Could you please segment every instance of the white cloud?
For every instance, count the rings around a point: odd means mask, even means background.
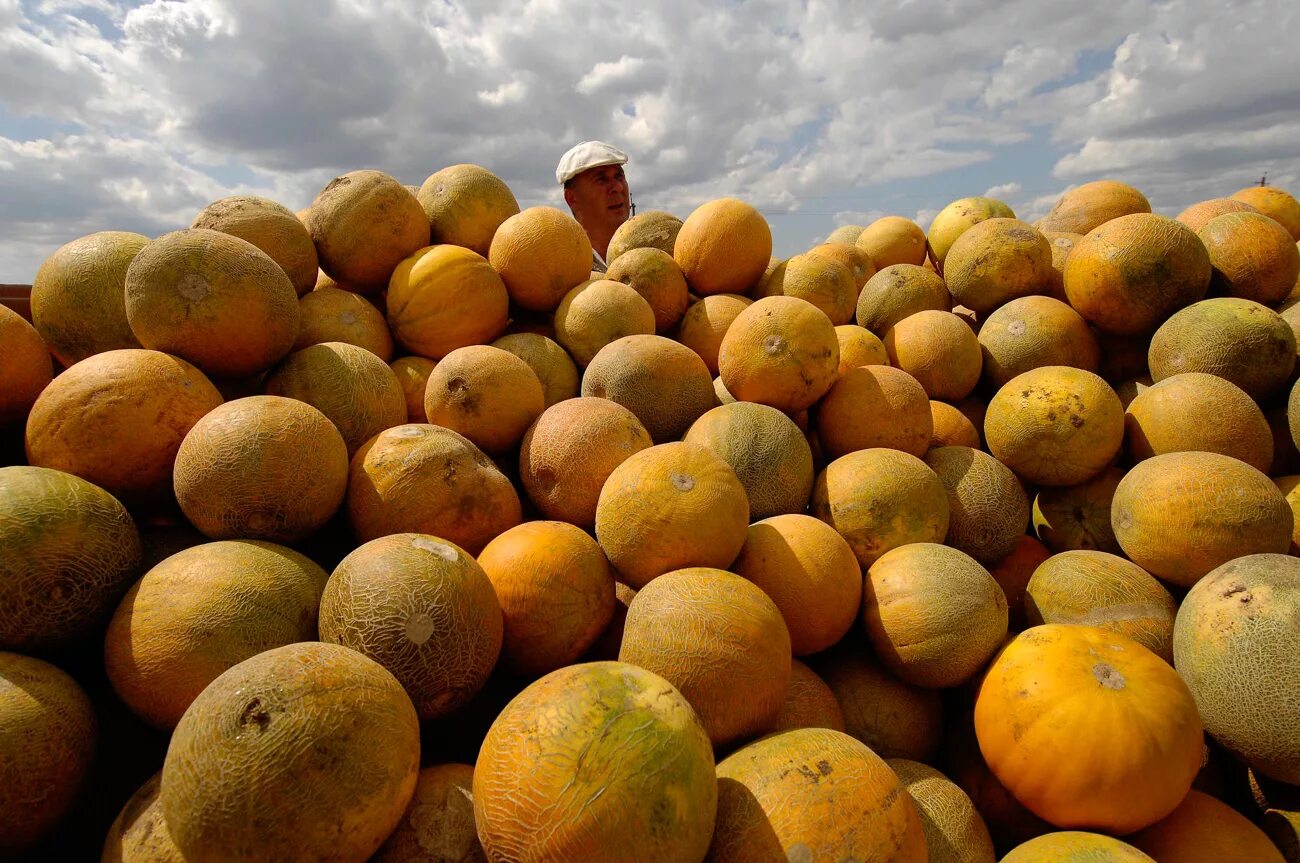
[[[1022,187],[1019,182],[1013,181],[989,187],[983,194],[984,196],[1000,200],[1018,195],[1021,191]]]

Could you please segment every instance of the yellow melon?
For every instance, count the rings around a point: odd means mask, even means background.
[[[926,391],[915,378],[900,369],[874,365],[850,369],[840,377],[816,407],[818,438],[831,459],[870,447],[888,447],[920,457],[927,449],[934,429]]]
[[[1095,228],[1117,218],[1131,214],[1148,214],[1152,212],[1150,204],[1144,195],[1134,187],[1114,180],[1102,180],[1087,183],[1064,192],[1047,215],[1036,224],[1040,230],[1063,231],[1086,234]]]
[[[1134,463],[1158,454],[1186,451],[1215,452],[1239,459],[1264,472],[1268,471],[1273,459],[1273,436],[1263,412],[1252,398],[1237,386],[1221,377],[1201,372],[1188,372],[1167,377],[1146,388],[1132,400],[1125,413],[1126,448]]]
[[[488,260],[504,282],[512,302],[524,309],[536,311],[554,311],[566,293],[590,276],[593,261],[591,243],[581,225],[571,216],[553,207],[538,206],[526,209],[506,219],[497,230],[488,253]]]
[[[833,259],[847,267],[855,282],[854,300],[850,305],[849,314],[851,319],[856,307],[856,297],[864,285],[877,272],[877,267],[866,252],[856,246],[854,242],[842,241],[837,242],[829,240],[810,249],[808,254]]]
[[[1009,301],[1046,290],[1053,272],[1051,246],[1040,231],[1027,223],[1011,218],[994,217],[980,222],[970,227],[956,239],[944,260],[944,279],[955,302],[982,314],[990,312]]]
[[[500,224],[520,211],[516,198],[504,181],[488,170],[474,164],[457,164],[442,169],[430,175],[419,188],[416,196],[430,223],[432,242],[453,244],[470,249],[482,256],[487,255],[494,235]]]
[[[578,368],[566,351],[553,339],[534,333],[514,333],[497,338],[490,346],[508,351],[523,360],[537,376],[543,388],[545,406],[550,407],[561,401],[575,397],[579,394],[580,378]]]
[[[159,798],[161,787],[161,770],[147,780],[127,801],[108,830],[100,863],[185,863],[183,856],[170,837],[164,821]]]
[[[699,295],[723,293],[745,294],[763,275],[772,252],[772,235],[768,223],[753,206],[734,198],[722,198],[710,201],[696,208],[681,225],[674,242],[673,255],[693,292]]]
[[[1213,269],[1210,288],[1213,294],[1240,297],[1272,306],[1288,297],[1300,276],[1300,253],[1294,237],[1276,220],[1260,213],[1228,213],[1210,220],[1197,233],[1207,248]]]
[[[55,357],[66,367],[91,355],[109,350],[141,347],[127,319],[124,293],[127,270],[135,257],[150,241],[143,235],[129,232],[106,231],[93,233],[64,244],[44,261],[33,280],[30,298],[32,323]]]
[[[1293,530],[1292,544],[1289,553],[1295,555],[1300,549],[1300,490],[1300,475],[1274,476],[1273,481],[1285,498],[1292,511],[1295,523]]]
[[[850,369],[863,365],[889,365],[888,352],[882,340],[868,329],[854,324],[845,324],[835,327],[836,338],[839,344],[839,366],[837,372],[840,378]]]
[[[961,788],[939,771],[922,763],[905,759],[890,758],[886,762],[897,775],[917,808],[925,835],[931,863],[996,863],[997,858],[988,828],[971,800]]]
[[[909,374],[919,382],[930,399],[960,400],[968,395],[979,381],[982,367],[981,347],[970,327],[952,313],[935,310],[917,312],[899,322],[885,332],[883,339],[891,365]]]
[[[285,271],[299,296],[312,291],[316,284],[319,258],[310,233],[292,211],[270,199],[248,195],[238,195],[223,198],[205,207],[196,217],[190,227],[216,230],[248,241],[263,251]]]
[[[980,449],[982,445],[979,431],[969,418],[958,409],[947,403],[931,400],[930,407],[933,429],[929,445],[929,451],[939,447],[960,446]]]
[[[839,364],[838,343],[833,325],[823,312],[808,302],[794,297],[774,296],[759,300],[740,312],[723,338],[719,349],[718,364],[719,373],[728,390],[738,399],[766,404],[785,411],[799,411],[815,403],[835,382]]]
[[[753,301],[745,296],[731,294],[717,294],[704,297],[689,306],[681,319],[675,339],[695,351],[703,359],[711,374],[718,375],[718,353],[722,340],[733,321]]]
[[[517,446],[528,428],[545,409],[544,392],[536,375],[522,359],[503,349],[482,345],[460,348],[448,353],[431,373],[426,386],[425,409],[429,423],[459,432],[485,452],[492,453],[506,452]]]
[[[1037,567],[1052,556],[1052,552],[1040,542],[1032,537],[1025,535],[1018,538],[1017,544],[1010,554],[989,570],[994,580],[998,582],[1007,598],[1009,615],[1009,629],[1015,633],[1025,628],[1024,595],[1028,583]]]
[[[609,262],[606,278],[627,284],[645,299],[653,311],[655,323],[654,333],[667,334],[681,320],[687,309],[689,300],[687,284],[680,268],[670,253],[650,246],[628,250],[619,256],[618,262]]]
[[[1074,550],[1095,550],[1117,554],[1121,551],[1111,524],[1111,507],[1115,492],[1125,472],[1119,468],[1111,467],[1105,469],[1094,477],[1077,485],[1041,488],[1034,500],[1032,517],[1035,534],[1055,552]]]
[[[956,200],[945,206],[932,220],[927,236],[927,241],[930,257],[939,272],[943,272],[945,259],[954,242],[968,229],[974,225],[991,218],[1015,218],[1015,214],[1007,204],[993,198],[976,196]]]
[[[314,641],[317,635],[317,611],[327,575],[317,564],[289,548],[261,541],[237,540],[201,544],[176,553],[147,571],[124,596],[109,624],[104,647],[105,666],[116,693],[131,710],[157,728],[172,730],[190,703],[214,678],[239,662],[265,650],[300,641]]]
[[[396,827],[413,794],[419,767],[419,724],[414,708],[397,680],[379,664],[352,650],[334,644],[302,643],[272,649],[239,663],[214,680],[193,702],[173,733],[162,772],[161,803],[167,830],[187,861],[226,861],[252,856],[322,860],[366,860]]]
[[[453,244],[423,247],[400,262],[393,272],[386,300],[387,319],[395,340],[411,352],[437,359],[458,348],[488,342],[500,335],[507,325],[509,300],[505,283],[483,256]]]
[[[603,347],[626,336],[655,334],[657,317],[649,302],[634,289],[618,281],[603,279],[581,284],[566,294],[555,311],[556,339],[582,368],[586,368]]]
[[[372,863],[487,863],[475,829],[472,795],[473,766],[453,763],[430,766],[420,770],[415,790],[408,808],[394,831],[372,859]]]
[[[901,264],[921,266],[927,255],[926,235],[916,223],[909,219],[899,216],[884,216],[866,226],[854,244],[868,254],[879,270]]]
[[[1263,186],[1250,186],[1236,192],[1230,197],[1249,204],[1265,215],[1273,218],[1285,227],[1296,241],[1300,241],[1300,202],[1288,192],[1277,187]]]
[[[1225,213],[1248,212],[1260,212],[1253,205],[1233,198],[1218,198],[1199,202],[1186,208],[1175,217],[1177,221],[1181,222],[1197,232],[1210,220]]]
[[[1100,349],[1097,339],[1085,320],[1067,304],[1049,297],[1027,296],[1008,302],[986,318],[979,329],[978,341],[982,354],[982,375],[995,391],[1016,375],[1044,366],[1071,366],[1095,373],[1099,369]]]
[[[933,272],[912,264],[899,264],[881,268],[867,281],[859,295],[855,317],[856,323],[881,337],[890,327],[909,316],[924,310],[949,311],[952,305],[952,298],[943,279]]]
[[[392,176],[378,170],[357,170],[332,179],[313,201],[306,219],[306,226],[316,247],[321,269],[335,279],[362,293],[378,293],[385,288],[398,264],[421,248],[431,245],[429,220],[418,200]]]
[[[924,456],[925,463],[935,472],[947,490],[950,516],[945,543],[969,555],[985,565],[992,565],[1011,553],[1029,523],[1030,507],[1025,491],[1012,471],[990,455],[975,448],[956,446],[930,449]]]
[[[20,425],[25,422],[31,408],[53,377],[53,363],[47,346],[32,325],[15,311],[6,306],[0,306],[0,343],[5,345],[5,356],[0,361],[0,429]]]
[[[1061,831],[1047,834],[1027,841],[1017,846],[1001,859],[1000,863],[1156,863],[1155,860],[1126,842],[1101,834],[1082,831]]]
[[[1181,863],[1208,863],[1235,859],[1249,860],[1253,863],[1287,863],[1282,855],[1266,834],[1233,808],[1208,794],[1193,789],[1178,807],[1162,820],[1128,837],[1127,841],[1157,861],[1172,860]]]
[[[1052,271],[1049,275],[1049,282],[1044,294],[1067,304],[1069,299],[1064,287],[1064,274],[1065,266],[1069,256],[1085,235],[1068,232],[1042,231],[1043,235],[1047,238],[1051,246],[1052,254]]]
[[[606,398],[627,407],[641,422],[656,443],[675,441],[705,412],[717,404],[711,376],[702,359],[694,351],[665,337],[650,335],[633,335],[616,340],[600,350],[588,366],[582,378],[581,396]]]
[[[75,639],[97,625],[129,582],[141,557],[141,541],[134,521],[119,501],[102,489],[68,473],[42,467],[16,466],[0,468],[0,565],[0,649],[35,650]]]
[[[97,744],[97,724],[92,703],[75,679],[45,661],[0,650],[0,755],[5,781],[0,786],[0,855],[14,858],[31,849],[54,829],[70,808],[89,775]]]
[[[402,389],[406,405],[408,423],[422,423],[427,422],[424,404],[428,378],[436,366],[436,361],[427,358],[413,355],[399,358],[389,364]]]
[[[841,244],[855,244],[857,239],[865,229],[865,226],[859,225],[841,225],[834,229],[827,237],[825,241],[828,244],[834,243]]]
[[[783,262],[773,271],[764,289],[765,295],[795,297],[808,301],[826,314],[834,325],[845,324],[853,318],[858,292],[858,284],[851,269],[840,261],[825,255],[815,255],[810,253],[794,256]]]
[[[773,726],[774,732],[793,730],[799,728],[827,728],[843,732],[845,728],[843,713],[835,694],[820,676],[797,658],[791,663],[791,676],[786,700]]]
[[[636,248],[656,248],[672,256],[677,235],[682,225],[682,221],[669,213],[650,209],[633,216],[619,226],[610,240],[606,256],[607,265],[612,265],[624,252]]]
[[[392,360],[393,342],[384,314],[372,303],[356,293],[335,288],[324,288],[307,293],[299,299],[300,327],[294,350],[325,342],[344,342],[367,349],[385,362]]]
[[[244,378],[265,370],[292,350],[299,328],[299,306],[294,287],[279,265],[253,244],[233,236],[206,229],[190,229],[168,233],[149,243],[132,259],[125,278],[125,309],[132,330],[143,347],[180,356],[210,375]]]

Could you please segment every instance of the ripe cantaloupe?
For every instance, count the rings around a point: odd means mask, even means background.
[[[501,659],[516,674],[535,677],[576,662],[608,626],[614,612],[615,594],[613,574],[601,548],[586,532],[570,524],[553,521],[533,521],[513,527],[490,542],[478,556],[478,561],[491,582],[502,611],[504,630]]]
[[[717,375],[718,368],[717,361],[720,344],[731,324],[741,311],[753,302],[747,297],[731,294],[717,294],[704,297],[689,306],[681,319],[675,339],[695,351],[703,359],[711,374]]]
[[[1243,201],[1231,198],[1216,198],[1199,202],[1186,208],[1175,217],[1177,221],[1181,222],[1197,232],[1207,223],[1215,217],[1228,213],[1250,212],[1255,213],[1260,212],[1254,206]]]
[[[132,260],[125,277],[125,309],[131,328],[142,347],[176,355],[190,362],[209,375],[236,378],[251,376],[268,368],[291,351],[299,329],[299,305],[293,285],[278,264],[253,244],[233,236],[208,229],[187,229],[166,234],[150,242]]]
[[[840,378],[850,369],[863,365],[889,365],[889,359],[887,350],[882,340],[868,329],[854,324],[846,324],[834,327],[839,347],[839,366],[837,372]]]
[[[32,323],[54,356],[66,367],[94,354],[115,349],[137,348],[141,346],[127,319],[124,293],[127,269],[135,257],[149,242],[149,238],[137,233],[104,230],[65,243],[44,261],[33,280],[30,297]]]
[[[792,257],[778,265],[766,282],[763,290],[764,296],[779,296],[796,297],[807,301],[823,311],[836,327],[853,319],[858,292],[858,284],[850,268],[836,259],[823,255],[801,254]]]
[[[187,862],[224,861],[262,858],[358,861],[367,859],[396,827],[413,793],[419,768],[419,724],[411,702],[396,679],[377,663],[352,650],[334,644],[300,643],[272,649],[241,662],[218,677],[194,700],[173,733],[162,771],[161,805],[168,831]]]
[[[526,432],[520,450],[519,472],[522,485],[531,502],[548,518],[570,523],[585,529],[594,526],[598,501],[604,483],[615,468],[630,456],[653,445],[649,433],[633,413],[621,405],[604,398],[580,397],[561,402],[546,409]]]
[[[352,460],[347,481],[347,508],[352,526],[362,543],[393,533],[422,533],[441,537],[475,555],[493,538],[522,520],[521,504],[514,487],[486,455],[463,436],[453,430],[426,424],[406,424],[382,432],[362,446]]]
[[[704,859],[714,829],[718,788],[710,742],[692,707],[677,689],[657,674],[622,662],[595,662],[562,668],[529,685],[496,717],[482,745],[474,771],[472,794],[478,835],[489,860],[596,860],[620,863]]]
[[[666,211],[648,210],[631,217],[616,229],[607,249],[606,260],[607,265],[612,265],[624,252],[636,248],[656,248],[672,256],[677,235],[682,225],[682,221]]]
[[[1061,231],[1085,234],[1110,221],[1129,214],[1150,214],[1152,210],[1149,202],[1143,194],[1132,186],[1113,180],[1102,180],[1087,183],[1064,192],[1047,215],[1036,224],[1039,229],[1045,231]]]
[[[436,366],[436,361],[423,357],[411,355],[398,358],[389,364],[402,389],[406,405],[407,423],[423,423],[428,421],[424,406],[424,401],[428,378]]]
[[[995,390],[1017,375],[1044,366],[1071,366],[1095,373],[1099,369],[1100,351],[1097,339],[1083,318],[1063,301],[1043,296],[1028,296],[1008,302],[986,318],[979,330],[978,341],[982,354],[983,379]]]
[[[1268,471],[1273,459],[1273,436],[1263,412],[1246,392],[1223,378],[1201,372],[1187,372],[1164,378],[1145,389],[1132,400],[1125,413],[1126,450],[1134,462],[1160,454],[1183,451],[1215,452],[1237,458],[1264,472]]]
[[[854,280],[855,287],[853,301],[849,305],[849,314],[851,319],[856,307],[856,297],[866,283],[875,273],[877,269],[875,264],[864,250],[858,248],[854,242],[833,241],[829,240],[810,249],[808,254],[833,259],[847,267]]]
[[[971,800],[961,788],[939,771],[922,763],[905,759],[887,759],[886,763],[896,774],[916,806],[921,820],[931,863],[996,863],[997,858],[988,828]]]
[[[183,439],[192,426],[223,401],[219,392],[197,368],[181,359],[152,350],[122,349],[97,354],[69,368],[46,387],[31,409],[26,426],[26,448],[29,464],[73,473],[109,492],[128,505],[159,505],[170,497],[174,460]]]
[[[210,539],[245,538],[285,543],[300,540],[324,525],[341,505],[348,482],[348,449],[336,426],[318,409],[298,400],[265,394],[236,399],[211,410],[188,431],[176,454],[173,491],[186,518]]]
[[[863,613],[867,634],[876,655],[888,670],[907,683],[933,689],[953,687],[965,682],[982,669],[1007,636],[1008,614],[1005,594],[989,573],[975,559],[949,546],[922,542],[895,548],[878,558],[867,571],[863,595]]]
[[[1300,782],[1300,701],[1297,697],[1297,642],[1300,638],[1295,622],[1300,612],[1300,560],[1279,554],[1250,554],[1230,561],[1210,572],[1189,591],[1179,608],[1173,634],[1173,662],[1188,683],[1209,734],[1258,773],[1294,785]]]
[[[1281,853],[1265,833],[1242,814],[1214,797],[1193,789],[1178,807],[1162,820],[1127,837],[1127,841],[1156,860],[1175,860],[1181,863],[1205,863],[1236,859],[1262,863],[1286,863]]]
[[[719,374],[727,388],[738,400],[758,402],[790,413],[810,406],[823,396],[835,381],[839,366],[838,342],[832,322],[822,311],[806,301],[795,297],[774,296],[761,299],[744,309],[737,315],[721,341],[718,356]]]
[[[898,264],[881,268],[866,283],[859,294],[855,316],[856,323],[880,336],[897,323],[910,315],[927,310],[950,311],[952,304],[952,298],[943,279],[933,272],[913,264]]]
[[[1141,567],[1116,555],[1101,551],[1075,550],[1054,555],[1036,569],[1025,590],[1025,614],[1027,626],[1036,626],[1045,623],[1077,624],[1099,627],[1131,638],[1172,664],[1172,634],[1177,604],[1167,589]]]
[[[1016,218],[1010,206],[996,199],[978,196],[958,199],[945,206],[932,220],[927,236],[929,254],[938,272],[943,273],[945,259],[954,242],[968,229],[974,225],[991,218]]]
[[[0,649],[36,650],[78,638],[96,625],[126,588],[141,558],[140,534],[122,503],[102,489],[68,473],[42,467],[16,466],[0,468],[0,565]]]
[[[1239,460],[1216,453],[1182,452],[1154,456],[1134,466],[1117,486],[1110,514],[1115,535],[1125,555],[1148,572],[1173,584],[1189,588],[1210,571],[1235,558],[1258,553],[1284,554],[1290,547],[1293,524],[1292,512],[1281,492],[1263,473]]]
[[[1028,497],[1014,473],[990,455],[975,448],[956,446],[929,449],[923,460],[937,475],[947,491],[950,517],[945,543],[971,556],[984,565],[993,565],[1012,551],[1029,522],[1030,510]]]
[[[1031,839],[1017,846],[1001,859],[1000,863],[1156,863],[1155,860],[1126,842],[1101,834],[1082,831],[1058,831]]]
[[[509,299],[505,283],[484,257],[470,250],[454,245],[438,245],[421,248],[400,262],[392,274],[386,299],[387,319],[395,341],[413,353],[438,360],[454,349],[470,345],[487,343],[502,333],[508,322]]]
[[[1285,227],[1296,241],[1300,241],[1300,202],[1288,192],[1277,187],[1265,186],[1251,186],[1242,189],[1232,195],[1232,198],[1249,204],[1265,215],[1273,218]]]
[[[657,444],[679,440],[692,423],[717,403],[712,378],[702,359],[694,351],[665,337],[650,335],[633,335],[614,341],[600,350],[588,366],[582,378],[581,396],[607,398],[626,407],[639,419]]]
[[[394,831],[372,859],[372,863],[487,863],[475,829],[472,795],[473,767],[467,764],[448,763],[426,767],[420,771],[415,790],[408,808]]]
[[[1090,372],[1066,366],[1045,366],[1020,374],[1006,383],[990,401],[983,429],[990,453],[1024,479],[1041,485],[1066,486],[1078,484],[1096,475],[1110,463],[1122,447],[1124,430],[1123,409],[1117,396],[1102,378]]]
[[[223,198],[208,205],[196,217],[190,227],[216,230],[248,241],[263,251],[284,270],[299,297],[315,289],[318,270],[318,255],[310,234],[305,226],[292,211],[270,199],[248,195],[238,195]]]
[[[188,706],[209,683],[228,668],[266,649],[317,638],[317,612],[327,575],[317,564],[292,549],[259,540],[207,542],[178,552],[148,570],[126,593],[109,623],[104,648],[105,668],[116,693],[132,711],[156,728],[173,729]]]
[[[667,334],[680,321],[688,306],[689,301],[687,284],[679,266],[669,253],[657,248],[641,247],[621,254],[617,263],[610,261],[606,278],[627,284],[646,300],[654,314],[656,334]]]
[[[526,362],[508,351],[485,345],[458,348],[442,358],[428,379],[425,396],[425,411],[430,423],[459,432],[486,453],[503,453],[516,447],[529,427],[545,409],[545,397],[540,381]]]
[[[982,359],[980,345],[970,327],[958,317],[948,312],[929,310],[911,315],[887,330],[883,338],[891,365],[913,376],[922,386],[930,399],[960,400],[970,394],[980,379]]]
[[[575,397],[579,394],[580,378],[578,369],[573,360],[561,346],[551,338],[535,333],[516,333],[502,336],[490,345],[508,351],[523,360],[537,376],[543,387],[544,404],[548,408],[561,401]]]
[[[372,302],[355,293],[334,288],[325,288],[307,293],[299,299],[300,327],[294,350],[325,342],[344,342],[367,349],[387,363],[392,359],[393,341],[383,314]]]
[[[183,856],[172,840],[164,822],[159,797],[161,786],[161,770],[147,780],[127,801],[110,827],[103,848],[100,863],[185,863]]]
[[[1280,392],[1289,379],[1296,363],[1296,339],[1291,327],[1276,311],[1258,303],[1229,295],[1192,304],[1164,322],[1152,337],[1148,356],[1153,380],[1160,381],[1183,372],[1207,372],[1235,383],[1258,403]]]
[[[848,543],[824,522],[799,512],[774,516],[757,521],[749,527],[745,543],[731,569],[756,585],[774,601],[785,620],[794,654],[800,656],[816,653],[833,645],[847,633],[857,619],[863,587],[862,572]]]
[[[1043,487],[1035,497],[1032,516],[1035,535],[1056,553],[1074,550],[1094,550],[1118,554],[1120,550],[1111,522],[1111,508],[1116,488],[1124,476],[1124,470],[1110,466],[1089,480],[1073,486],[1057,487]]]
[[[481,566],[466,551],[440,538],[425,534],[397,533],[366,542],[346,556],[330,576],[320,601],[320,640],[348,647],[373,659],[391,672],[405,689],[422,721],[448,715],[467,703],[484,685],[502,650],[503,616],[492,584]]]
[[[402,260],[431,243],[429,220],[417,199],[392,176],[378,170],[357,170],[332,179],[312,202],[305,223],[317,250],[321,270],[356,291],[367,294],[378,293],[389,285],[390,277]]]
[[[291,398],[315,407],[331,421],[343,436],[349,457],[367,440],[385,429],[403,424],[407,417],[406,397],[395,374],[382,359],[364,348],[341,342],[327,342],[307,347],[290,354],[268,374],[263,389],[267,395]]]
[[[819,438],[828,456],[836,458],[858,450],[884,446],[921,457],[928,448],[933,432],[933,421],[929,407],[930,401],[924,389],[916,379],[904,371],[888,366],[872,365],[850,369],[839,378],[816,407],[816,419]]]
[[[567,292],[590,276],[593,259],[590,241],[582,227],[572,216],[553,207],[539,206],[523,210],[502,222],[494,235],[487,257],[504,282],[512,302],[524,309],[535,311],[553,311]]]
[[[786,698],[790,678],[791,638],[779,608],[758,586],[730,572],[706,567],[694,567],[665,573],[639,589],[629,606],[618,660],[650,670],[672,683],[692,705],[715,748],[751,738],[770,732]],[[735,698],[737,690],[745,692],[745,698]]]
[[[708,859],[717,863],[747,863],[772,860],[887,860],[903,863],[928,861],[925,834],[915,805],[885,761],[865,745],[840,731],[815,728],[781,732],[746,746],[717,764],[719,790],[717,824]]]
[[[608,279],[581,283],[565,295],[555,312],[556,339],[582,368],[587,367],[600,349],[612,342],[630,335],[653,334],[656,330],[655,313],[646,298],[624,283]]]
[[[730,465],[745,489],[750,508],[750,518],[755,521],[784,513],[801,513],[806,508],[814,477],[813,456],[806,437],[788,416],[769,406],[745,402],[738,402],[711,409],[699,418],[682,437],[684,442],[698,444],[712,451]]]
[[[1074,248],[1064,270],[1064,286],[1070,304],[1087,320],[1105,333],[1135,335],[1150,332],[1176,311],[1203,298],[1210,284],[1211,266],[1208,251],[1191,229],[1179,222],[1149,212],[1122,216],[1087,234]]]
[[[465,247],[484,257],[488,254],[492,239],[502,222],[521,211],[516,198],[505,182],[487,169],[471,164],[457,164],[439,170],[427,177],[415,194],[430,224],[432,244],[446,243]]]
[[[854,243],[857,247],[867,253],[879,270],[901,264],[919,266],[925,261],[927,253],[925,232],[912,220],[899,216],[883,216],[865,227]]]
[[[0,855],[13,858],[31,849],[55,828],[73,803],[89,774],[97,744],[97,724],[93,705],[79,684],[69,675],[45,661],[0,650],[0,763],[5,781],[0,785]]]
[[[729,465],[702,445],[680,442],[657,445],[633,454],[612,470],[601,489],[595,516],[595,536],[623,582],[639,590],[664,573],[686,567],[730,567],[746,540],[750,509],[744,488]]]
[[[928,450],[949,446],[962,446],[978,449],[982,446],[979,431],[967,416],[954,406],[943,402],[931,400],[930,405],[933,430]]]
[[[793,659],[791,666],[791,676],[786,700],[773,726],[773,732],[793,730],[799,728],[827,728],[843,732],[845,728],[843,713],[833,691],[814,671],[798,659]]]
[[[949,250],[944,261],[943,275],[954,302],[981,314],[989,312],[1011,300],[1046,290],[1052,274],[1052,256],[1050,244],[1040,231],[1027,223],[1011,218],[990,218],[973,225],[960,235]]]
[[[1241,297],[1272,306],[1286,298],[1295,286],[1300,272],[1300,251],[1290,233],[1274,219],[1259,213],[1228,213],[1210,220],[1198,231],[1198,235],[1207,248],[1213,269],[1210,290],[1214,295]]]
[[[893,449],[873,448],[852,452],[833,461],[816,478],[809,513],[832,525],[849,543],[863,568],[869,567],[884,553],[899,546],[917,542],[942,542],[949,526],[949,508],[946,490],[938,476],[919,458]]]
[[[762,277],[772,253],[771,229],[764,218],[753,206],[734,198],[720,198],[705,203],[694,210],[681,225],[674,242],[673,255],[694,294],[701,295],[724,293],[744,294]]]

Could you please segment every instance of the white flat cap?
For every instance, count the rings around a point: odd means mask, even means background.
[[[628,156],[622,151],[606,143],[598,141],[585,141],[573,147],[562,156],[556,170],[557,181],[562,185],[577,175],[591,168],[609,165],[622,165],[628,161]]]

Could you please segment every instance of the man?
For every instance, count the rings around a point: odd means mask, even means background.
[[[624,152],[604,142],[588,141],[577,145],[563,155],[556,170],[557,181],[563,185],[565,199],[574,217],[583,227],[593,247],[593,272],[607,272],[605,258],[610,240],[619,226],[629,218],[630,194],[623,167],[629,158]]]

